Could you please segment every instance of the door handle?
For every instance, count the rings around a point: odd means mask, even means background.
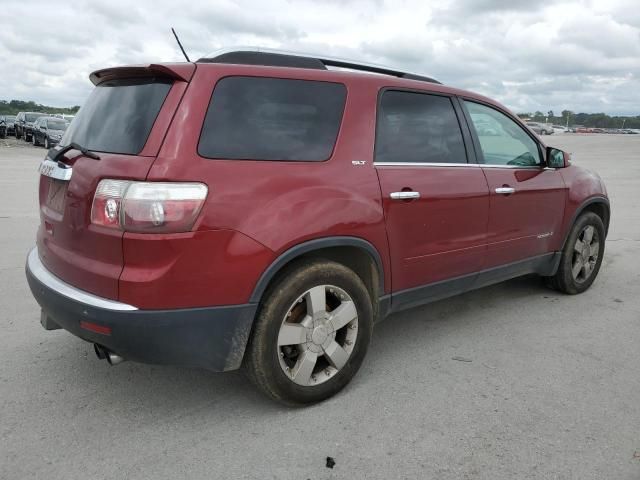
[[[420,198],[420,194],[419,192],[411,191],[401,191],[399,192],[394,192],[390,193],[390,198],[394,200],[405,200],[418,199]]]
[[[511,187],[503,186],[504,187],[499,187],[495,188],[495,193],[500,194],[507,195],[515,193],[515,188]]]

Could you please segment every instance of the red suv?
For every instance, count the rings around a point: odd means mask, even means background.
[[[432,79],[380,67],[326,58],[246,50],[228,52],[188,63],[108,68],[90,74],[96,87],[58,145],[49,151],[40,168],[40,222],[36,247],[28,256],[25,274],[42,311],[41,322],[46,329],[62,328],[95,345],[98,356],[114,363],[127,359],[141,362],[201,367],[219,372],[243,367],[255,384],[271,397],[289,404],[313,403],[333,395],[348,383],[363,362],[374,323],[395,312],[525,274],[539,274],[562,293],[579,294],[591,286],[601,265],[610,214],[606,190],[598,175],[570,163],[567,153],[546,146],[512,112],[489,98],[443,85]]]

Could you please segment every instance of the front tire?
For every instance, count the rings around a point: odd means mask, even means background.
[[[605,229],[602,219],[593,212],[586,212],[579,217],[574,224],[564,246],[558,270],[554,276],[550,277],[549,282],[551,287],[568,294],[578,294],[584,292],[591,286],[598,274],[603,258],[605,246]]]
[[[257,317],[244,361],[245,372],[255,385],[272,399],[288,405],[301,405],[315,403],[331,397],[345,387],[357,372],[365,356],[370,341],[373,324],[373,308],[370,296],[362,280],[350,269],[334,261],[322,260],[311,263],[299,264],[288,269],[280,280],[267,291]]]
[[[32,134],[32,145],[35,147],[39,146],[39,144],[37,140],[37,138],[35,134]]]
[[[48,150],[50,147],[48,137],[45,137],[44,144],[44,148]]]

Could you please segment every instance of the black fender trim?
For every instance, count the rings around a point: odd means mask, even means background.
[[[290,248],[276,258],[262,274],[256,284],[249,300],[249,303],[259,303],[269,283],[282,268],[291,261],[300,256],[307,253],[326,248],[347,246],[359,248],[365,250],[371,257],[374,261],[378,270],[380,292],[384,293],[384,269],[380,255],[376,248],[369,242],[359,237],[341,236],[333,236],[320,238],[301,243]]]
[[[610,207],[610,203],[607,197],[601,196],[595,196],[597,197],[592,197],[586,200],[577,207],[572,217],[566,234],[561,247],[560,251],[563,251],[568,238],[571,232],[571,229],[576,221],[580,214],[582,214],[586,207],[593,204],[598,203],[605,205],[608,213],[608,218],[602,223],[605,223],[605,235],[608,235],[608,231],[610,222],[611,214]]]

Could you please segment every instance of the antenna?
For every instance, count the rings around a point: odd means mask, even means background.
[[[182,52],[188,63],[190,60],[181,43],[176,32],[172,26],[171,30]]]

